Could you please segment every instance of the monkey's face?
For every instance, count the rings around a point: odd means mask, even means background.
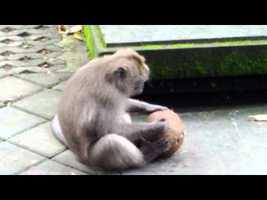
[[[111,79],[112,84],[122,93],[128,97],[138,95],[142,93],[144,88],[145,83],[149,78],[149,70],[148,66],[144,63],[135,61],[134,59],[132,60],[127,59],[123,59],[117,64],[121,64],[113,70],[112,75],[113,78]]]
[[[145,62],[145,58],[132,49],[126,48],[119,50],[111,56],[109,61],[105,67],[109,70],[106,77],[109,83],[111,83],[119,92],[128,97],[137,95],[142,93],[144,88],[145,83],[149,78],[150,71],[148,67]]]
[[[118,90],[127,96],[133,96],[141,94],[143,91],[145,83],[148,79],[148,77],[140,75],[141,74],[133,74],[131,71],[124,67],[119,67],[115,72],[115,74],[114,74],[117,78],[113,79],[115,80],[114,85]]]

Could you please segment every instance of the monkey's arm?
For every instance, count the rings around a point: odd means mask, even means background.
[[[127,104],[127,110],[125,111],[130,112],[136,112],[151,113],[153,112],[167,109],[167,107],[162,106],[158,105],[150,104],[146,102],[133,99],[130,99],[129,97]]]

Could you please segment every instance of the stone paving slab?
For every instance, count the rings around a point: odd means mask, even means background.
[[[66,149],[65,146],[60,143],[54,136],[51,131],[50,122],[44,124],[42,124],[38,126],[9,139],[9,142],[11,142],[37,153],[50,158]]]
[[[0,174],[3,175],[9,175],[17,173],[21,171],[26,168],[36,164],[41,161],[44,160],[44,157],[26,150],[15,145],[7,143],[8,142],[1,142],[0,145]]]
[[[14,77],[18,78],[20,77],[15,75],[25,74],[42,73],[51,73],[55,72],[60,71],[63,69],[64,69],[64,65],[55,65],[57,66],[53,66],[47,69],[46,68],[42,68],[37,66],[25,67],[18,67],[12,68],[12,67],[7,69],[1,68],[0,69],[0,78],[3,78],[12,75],[14,75]]]
[[[53,158],[53,160],[54,160],[68,166],[70,166],[84,172],[91,174],[96,174],[96,171],[92,169],[88,168],[84,165],[78,161],[77,160],[75,156],[70,150],[66,150]]]
[[[46,47],[47,45],[51,45],[58,46],[60,41],[60,38],[56,37],[57,38],[51,37],[53,35],[48,35],[48,36],[44,34],[42,36],[29,39],[24,39],[20,37],[16,36],[9,36],[1,37],[0,35],[0,45],[3,50],[6,48],[10,48],[14,47],[15,49],[19,48],[24,49],[29,49],[35,46],[35,45],[38,47]]]
[[[54,89],[62,91],[64,90],[64,87],[66,83],[66,81],[64,81],[54,87],[52,88]]]
[[[25,49],[26,48],[12,47],[8,47],[4,49],[0,49],[0,55],[4,55],[8,53],[5,52],[8,52],[12,54],[12,52],[20,54],[29,53],[41,52],[44,49],[46,49],[50,51],[61,51],[61,48],[55,45],[46,45],[44,46],[35,46],[31,48]]]
[[[1,37],[12,36],[18,36],[24,39],[26,39],[31,36],[36,35],[40,33],[40,30],[38,29],[33,28],[21,29],[22,28],[18,29],[8,32],[4,32],[0,30],[0,37],[3,36]],[[51,34],[52,30],[48,28],[47,30],[47,28],[42,30],[42,33]],[[56,30],[53,31],[56,32]]]
[[[3,33],[1,37],[0,35],[0,41],[6,39],[12,39],[16,38],[17,41],[47,41],[51,39],[51,38],[60,40],[61,36],[59,36],[59,35],[52,32],[48,33],[50,32],[41,32],[37,35],[31,35],[24,37],[22,37],[18,35],[4,35]]]
[[[48,68],[53,65],[60,65],[64,64],[64,62],[63,60],[55,59],[57,60],[53,61],[54,58],[50,59],[38,59],[31,60],[31,62],[20,61],[14,60],[13,61],[11,60],[0,61],[0,68],[3,67],[7,66],[18,67],[29,67],[34,66],[44,68]]]
[[[13,101],[25,96],[33,93],[41,89],[41,87],[36,85],[14,77],[6,77],[1,79],[0,78],[0,83],[2,90],[0,94],[0,101],[4,102],[7,101]]]
[[[75,156],[70,150],[67,150],[62,153],[54,157],[53,160],[54,160],[68,166],[70,166],[86,173],[86,174],[93,175],[118,175],[121,173],[117,172],[107,172],[95,169],[90,168],[84,165],[77,160]]]
[[[29,97],[23,99],[14,104],[17,107],[21,108],[30,112],[33,113],[37,114],[44,117],[48,119],[52,119],[52,118],[56,112],[58,103],[61,95],[61,92],[54,90],[45,90],[41,92]]]
[[[0,25],[0,31],[4,32],[6,31],[5,29],[15,30],[18,29],[30,29],[28,28],[32,29],[33,28],[38,29],[49,28],[53,28],[56,26],[54,25]]]
[[[35,126],[45,121],[45,120],[39,117],[26,113],[11,107],[5,107],[0,109],[0,138],[5,139],[7,139],[20,132]]]
[[[26,40],[18,36],[0,36],[0,42],[4,44],[10,44],[19,42],[23,42],[26,41]]]
[[[14,36],[12,36],[7,39],[3,39],[3,37],[0,41],[0,47],[4,50],[0,52],[2,52],[7,49],[12,49],[12,53],[13,52],[17,49],[34,49],[38,48],[38,49],[42,47],[42,48],[47,49],[47,45],[49,47],[53,46],[58,47],[60,44],[58,40],[59,39],[52,39],[54,38],[47,39],[44,41],[40,40],[34,41],[30,41],[20,40]],[[43,55],[45,55],[44,52]],[[25,53],[27,53],[26,51]]]
[[[65,65],[61,64],[59,65],[54,65],[50,66],[47,68],[38,66],[20,67],[11,67],[13,66],[6,68],[0,68],[0,78],[1,78],[12,75],[24,74],[41,73],[67,73],[68,71],[67,69],[66,71]],[[20,76],[14,76],[18,78]]]
[[[47,71],[57,73],[64,73],[69,71],[67,69],[66,71],[66,66],[64,65],[56,65],[49,67],[47,70]]]
[[[46,160],[46,161],[40,164],[30,168],[27,170],[19,174],[22,175],[84,175],[86,174],[82,172],[77,170],[60,164],[54,161],[50,160]]]
[[[30,52],[32,53],[27,53],[23,54],[17,53],[11,54],[8,56],[1,56],[0,54],[0,69],[3,68],[9,68],[28,67],[34,66],[37,68],[44,68],[48,69],[54,66],[59,65],[64,65],[64,61],[62,57],[62,53],[58,52],[52,52],[46,55],[42,55],[41,53],[37,52]],[[46,65],[44,64],[47,63]]]
[[[62,83],[62,81],[63,81],[70,77],[71,74],[69,73],[25,73],[23,74],[16,75],[19,77],[33,82],[34,82],[43,86],[48,87],[52,86],[58,83]]]
[[[166,159],[159,160],[149,164],[143,168],[130,170],[122,172],[123,175],[134,175],[139,174],[163,175],[167,174],[178,175],[193,175],[210,174],[208,175],[217,174],[221,174],[224,167],[222,163],[215,153],[208,150],[207,147],[203,147],[200,143],[190,141],[191,138],[187,138],[190,136],[187,136],[186,140],[181,149],[177,152],[171,157]]]
[[[62,56],[62,52],[57,52],[49,51],[44,49],[40,52],[36,52],[24,53],[16,53],[14,54],[10,53],[10,54],[5,56],[1,55],[0,56],[0,61],[15,61],[17,60],[26,62],[30,62],[33,60],[47,60],[51,59],[53,61],[52,59],[58,59],[61,54]]]
[[[0,46],[1,48],[12,47],[18,47],[23,45],[24,41],[20,41],[22,40],[18,41],[9,39],[3,39],[3,37],[0,41]]]
[[[15,41],[11,43],[6,44],[6,41],[11,41],[11,39],[7,40],[8,39],[3,40],[3,38],[0,42],[0,48],[4,49],[3,50],[7,49],[11,50],[12,48],[12,52],[14,52],[18,49],[25,49],[29,51],[25,52],[18,51],[19,54],[32,53],[32,52],[28,50],[31,49],[34,47],[34,49],[39,49],[41,48],[46,49],[46,47],[56,46],[57,48],[58,44],[59,46],[58,39],[51,39],[44,41],[29,41],[25,42],[24,40]],[[11,58],[10,56],[5,59],[11,59],[12,57]],[[5,51],[1,51],[2,54]],[[42,55],[46,55],[44,52]],[[52,52],[50,49],[49,52]]]
[[[0,78],[7,77],[5,76],[11,75],[14,73],[12,71],[1,68],[0,69]]]

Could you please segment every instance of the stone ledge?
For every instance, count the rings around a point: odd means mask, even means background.
[[[228,40],[224,38],[220,38],[220,40],[209,39],[202,41],[175,41],[156,43],[147,43],[143,42],[136,44],[119,44],[114,47],[110,47],[104,37],[106,37],[98,26],[84,26],[84,33],[86,40],[89,53],[89,57],[93,58],[97,56],[112,53],[122,47],[129,47],[135,49],[146,57],[147,62],[151,69],[151,77],[153,80],[178,79],[209,77],[234,76],[261,74],[267,74],[266,62],[267,48],[267,39],[259,37],[251,38],[241,38]],[[116,33],[120,33],[118,29]]]

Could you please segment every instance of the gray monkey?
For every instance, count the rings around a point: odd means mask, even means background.
[[[166,150],[168,143],[165,139],[160,137],[168,127],[166,121],[132,123],[130,112],[139,112],[150,113],[155,111],[167,109],[166,107],[137,100],[130,98],[143,92],[144,84],[149,78],[150,71],[148,67],[145,63],[145,58],[132,49],[127,48],[123,48],[111,55],[100,57],[93,60],[79,69],[66,83],[56,116],[52,119],[52,130],[56,137],[67,146],[75,153],[79,161],[87,165],[101,168],[107,170],[123,170],[131,168],[140,167],[152,161]]]

